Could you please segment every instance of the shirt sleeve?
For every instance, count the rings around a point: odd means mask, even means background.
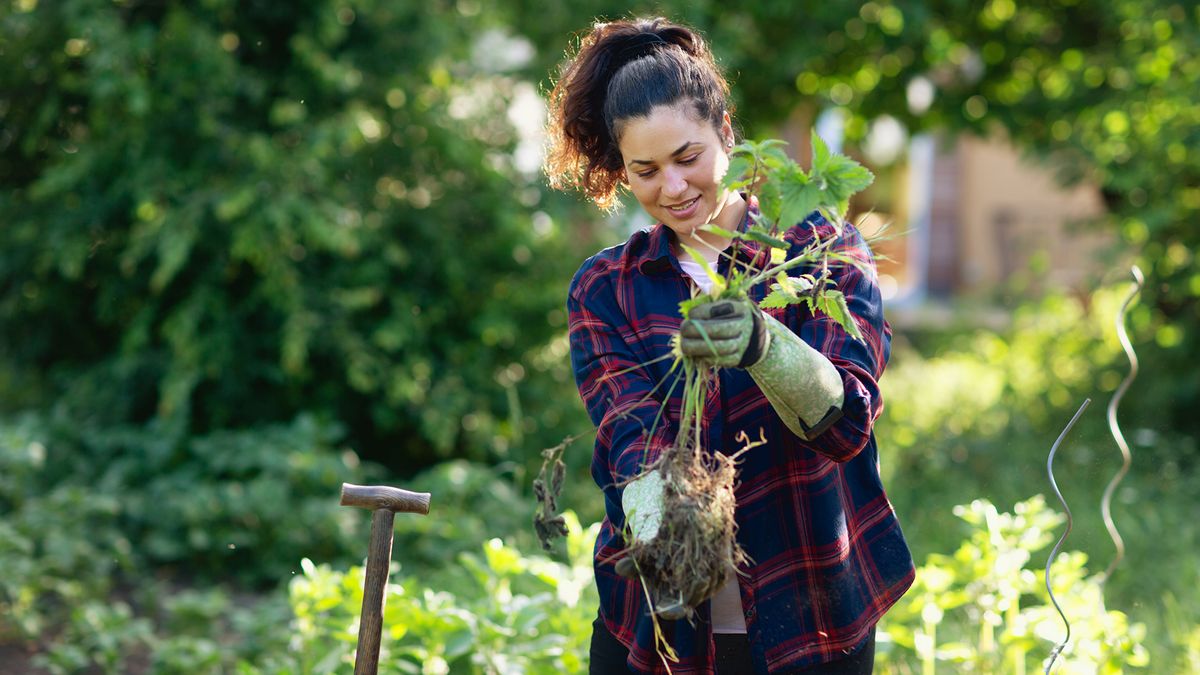
[[[882,412],[883,403],[878,383],[889,356],[891,332],[884,318],[874,261],[867,243],[853,225],[845,224],[839,237],[832,226],[823,221],[816,228],[825,236],[838,236],[831,250],[851,259],[857,264],[841,263],[830,269],[836,288],[844,294],[850,312],[862,335],[862,341],[852,338],[838,322],[822,313],[811,314],[800,305],[792,306],[792,327],[807,343],[829,358],[842,377],[844,388],[843,417],[817,438],[805,443],[813,450],[837,462],[845,462],[857,455],[872,437],[874,422]]]
[[[590,418],[597,427],[596,446],[597,459],[605,460],[615,488],[641,473],[644,466],[654,461],[672,443],[674,423],[665,412],[659,414],[671,383],[659,386],[647,375],[640,360],[629,346],[619,327],[628,327],[607,279],[580,275],[572,285],[568,298],[568,325],[571,360],[578,388]]]

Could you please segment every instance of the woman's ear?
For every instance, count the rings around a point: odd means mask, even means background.
[[[721,128],[721,137],[727,152],[734,145],[735,137],[732,126],[732,120],[729,111],[724,111]]]

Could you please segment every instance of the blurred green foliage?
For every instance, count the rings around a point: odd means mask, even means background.
[[[885,402],[884,416],[877,428],[878,443],[893,457],[890,471],[902,465],[919,466],[930,474],[946,468],[955,458],[940,451],[966,439],[994,439],[1006,432],[1043,433],[1064,422],[1058,413],[1077,405],[1085,397],[1113,393],[1129,368],[1112,327],[1130,286],[1115,283],[1095,290],[1085,303],[1072,296],[1052,294],[1016,307],[1003,329],[959,328],[944,333],[915,331],[896,340],[893,360],[881,381]],[[1140,396],[1150,388],[1140,381],[1131,396]]]
[[[1192,413],[1200,401],[1200,273],[1195,262],[1200,236],[1200,99],[1200,5],[1179,0],[950,0],[830,2],[771,0],[735,5],[725,2],[584,2],[550,8],[531,0],[510,0],[508,19],[541,48],[534,78],[550,71],[565,47],[564,33],[587,29],[587,16],[615,19],[634,14],[662,14],[700,28],[732,78],[739,121],[750,137],[775,136],[776,125],[788,119],[810,123],[821,110],[837,107],[846,113],[846,144],[852,149],[863,141],[878,117],[892,117],[913,133],[929,130],[1005,136],[1028,155],[1044,159],[1065,182],[1088,181],[1100,188],[1109,213],[1089,225],[1115,233],[1120,243],[1110,254],[1119,279],[1136,259],[1148,277],[1143,305],[1134,309],[1131,324],[1146,364],[1164,385],[1129,405],[1163,425],[1200,433],[1200,419]]]
[[[1011,513],[1002,513],[986,499],[955,507],[954,513],[969,525],[968,536],[952,554],[931,553],[917,572],[916,584],[880,624],[887,637],[879,659],[885,670],[911,668],[910,672],[934,673],[938,663],[947,663],[954,672],[985,673],[1017,673],[1034,671],[1065,638],[1067,629],[1046,592],[1045,567],[1034,562],[1032,555],[1050,546],[1066,518],[1048,508],[1040,496],[1017,503]],[[1051,587],[1071,626],[1070,646],[1056,659],[1055,673],[1120,673],[1127,667],[1147,666],[1148,654],[1142,643],[1146,633],[1145,625],[1131,624],[1124,612],[1105,609],[1103,587],[1098,577],[1087,573],[1083,552],[1060,553],[1050,568]]]
[[[592,18],[661,12],[701,28],[733,78],[739,119],[750,135],[768,135],[780,120],[838,105],[848,113],[847,140],[853,146],[883,114],[910,128],[1005,134],[1026,151],[1047,157],[1067,180],[1087,179],[1101,186],[1110,210],[1102,223],[1120,236],[1150,275],[1145,298],[1131,321],[1150,365],[1171,382],[1146,399],[1143,411],[1195,431],[1200,369],[1192,368],[1200,341],[1200,278],[1193,263],[1200,206],[1198,139],[1199,10],[1169,0],[1105,3],[1083,0],[820,3],[586,3],[551,7],[522,0],[425,4],[312,0],[282,8],[267,2],[169,3],[23,0],[0,8],[0,185],[0,408],[12,410],[58,403],[103,424],[175,419],[191,433],[291,419],[303,410],[338,418],[361,453],[408,472],[447,456],[531,462],[539,449],[587,427],[573,399],[564,353],[562,291],[579,260],[602,241],[581,220],[600,221],[577,197],[547,194],[536,168],[539,98],[568,42]]]
[[[247,588],[273,586],[297,569],[297,561],[306,555],[347,563],[358,560],[367,529],[349,510],[338,506],[335,499],[342,481],[368,482],[379,473],[378,467],[360,466],[352,454],[335,450],[336,431],[304,417],[287,426],[182,439],[158,428],[89,433],[56,425],[54,421],[30,415],[0,424],[0,565],[6,572],[0,580],[1,633],[32,640],[51,633],[65,621],[123,621],[117,607],[88,610],[87,603],[140,586],[151,572],[166,579],[194,583],[238,583]],[[207,461],[198,461],[196,452],[205,453]]]
[[[163,3],[70,1],[6,3],[0,11],[0,116],[0,221],[0,406],[6,409],[61,403],[78,418],[109,425],[163,418],[193,433],[287,419],[310,410],[341,420],[360,451],[411,471],[446,455],[498,460],[526,436],[558,440],[567,421],[543,389],[560,391],[571,375],[560,357],[538,358],[564,326],[562,290],[581,257],[568,254],[577,234],[563,231],[559,209],[542,193],[529,126],[540,106],[534,89],[476,50],[487,24],[451,5],[332,1]],[[525,417],[517,387],[528,385],[545,412]]]
[[[1171,0],[756,2],[571,3],[355,0],[151,2],[140,0],[18,0],[0,4],[0,515],[0,645],[27,644],[51,672],[280,672],[345,667],[367,521],[334,502],[340,482],[403,479],[406,487],[434,491],[439,516],[398,525],[395,554],[404,573],[388,602],[414,616],[400,645],[430,645],[395,661],[473,668],[508,657],[519,667],[574,671],[585,644],[590,599],[565,604],[556,594],[582,584],[584,550],[561,564],[530,554],[528,473],[542,449],[589,427],[570,382],[563,305],[566,284],[581,258],[621,235],[578,198],[547,193],[535,167],[539,97],[573,32],[597,18],[661,12],[702,29],[733,77],[740,123],[751,137],[773,135],[774,124],[836,105],[845,110],[851,150],[883,114],[908,127],[1003,135],[1054,164],[1064,179],[1099,184],[1110,212],[1099,223],[1123,242],[1113,261],[1139,261],[1150,280],[1129,321],[1146,369],[1125,404],[1136,469],[1115,504],[1130,555],[1106,587],[1103,602],[1127,614],[1086,616],[1115,636],[1105,649],[1132,665],[1141,623],[1154,672],[1195,672],[1200,662],[1195,466],[1200,397],[1200,274],[1196,273],[1200,172],[1200,8]],[[1044,452],[1079,397],[1112,392],[1125,369],[1109,326],[1124,287],[1113,286],[1086,300],[1052,297],[1018,308],[1007,331],[957,330],[898,336],[879,433],[887,485],[926,572],[908,602],[950,599],[934,642],[922,608],[897,609],[895,649],[880,659],[915,668],[917,629],[926,631],[935,660],[988,667],[1028,638],[1032,617],[996,624],[984,605],[1028,588],[1028,569],[1002,577],[974,561],[999,555],[979,523],[968,537],[969,560],[928,555],[960,546],[950,507],[984,495],[1005,504],[1042,491]],[[1061,460],[1072,476],[1063,489],[1090,505],[1117,465],[1107,433],[1093,417]],[[590,522],[600,515],[583,440],[566,455],[573,475],[565,501]],[[1057,562],[1088,608],[1102,607],[1079,554]],[[1093,516],[1080,515],[1076,548],[1102,560],[1112,549]],[[556,624],[550,640],[516,621],[531,615]],[[297,575],[292,595],[251,593]],[[986,653],[985,625],[1000,650]],[[292,642],[303,620],[314,628]]]
[[[442,591],[422,577],[397,578],[389,584],[384,616],[385,634],[380,673],[542,673],[583,672],[586,667],[586,653],[598,601],[592,577],[592,545],[600,524],[583,531],[574,515],[568,511],[567,562],[557,562],[538,555],[525,554],[496,538],[487,542],[480,553],[461,553],[457,565],[442,576]],[[363,569],[358,566],[343,572],[304,561],[304,575],[290,583],[293,642],[289,651],[287,672],[335,673],[344,671],[352,664],[362,597]]]

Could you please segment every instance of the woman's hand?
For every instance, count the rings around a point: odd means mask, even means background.
[[[761,312],[755,304],[747,299],[735,300],[720,300],[699,305],[692,309],[680,329],[680,351],[686,357],[706,366],[745,368],[756,364],[766,352],[769,338],[764,328]]]
[[[844,392],[841,376],[827,357],[814,349],[776,320],[766,316],[750,300],[722,300],[699,305],[692,310],[680,328],[680,352],[701,365],[746,368],[786,425],[799,437],[812,441],[841,418]]]

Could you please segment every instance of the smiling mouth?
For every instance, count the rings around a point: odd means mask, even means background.
[[[676,212],[683,212],[691,208],[696,202],[699,198],[698,196],[680,204],[666,207],[668,210]]]

